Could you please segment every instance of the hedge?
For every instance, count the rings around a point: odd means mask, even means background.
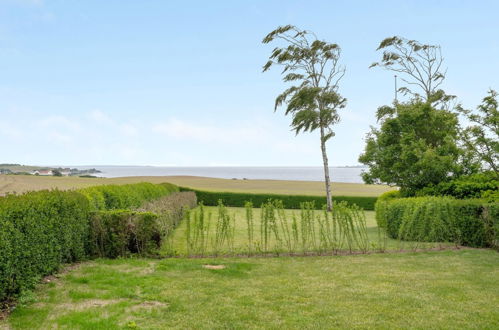
[[[108,211],[99,211],[94,213],[91,219],[90,226],[90,255],[96,257],[106,257],[111,258],[124,257],[134,253],[142,255],[147,255],[159,247],[161,237],[156,214],[151,212],[140,212],[129,210],[110,210]]]
[[[415,198],[380,199],[376,204],[376,219],[379,227],[385,228],[389,236],[396,239],[419,241],[442,242],[455,242],[456,244],[474,247],[499,247],[499,203],[489,203],[483,200],[460,200],[449,197],[414,197]]]
[[[497,201],[499,201],[498,197],[499,189],[499,179],[496,173],[491,171],[460,177],[446,182],[442,182],[436,185],[426,187],[417,192],[417,195],[422,196],[451,196],[460,199],[483,198],[483,197],[495,195]]]
[[[115,252],[119,243],[108,249],[95,250],[95,237],[91,240],[90,222],[110,226],[102,229],[113,238],[110,242],[114,243],[114,235],[120,235],[124,231],[131,230],[138,236],[131,238],[136,247],[129,246],[131,252],[148,250],[149,246],[142,245],[144,235],[148,237],[153,225],[152,221],[153,215],[123,211],[110,212],[109,214],[98,213],[108,209],[137,207],[146,202],[179,190],[177,186],[167,184],[140,183],[120,186],[112,185],[87,188],[76,191],[61,191],[57,190],[32,192],[21,195],[10,195],[0,198],[0,303],[13,298],[24,290],[29,289],[42,277],[56,271],[61,264],[78,261],[94,255],[101,255],[115,256],[124,254]],[[127,222],[121,219],[133,213],[133,220]],[[134,224],[135,228],[118,228]],[[147,245],[151,242],[145,239]]]
[[[172,184],[167,183],[159,184],[155,184],[144,182],[143,183],[120,185],[108,185],[94,186],[78,190],[90,200],[92,208],[96,210],[126,209],[139,207],[143,202],[152,200],[174,192],[179,191],[178,187]]]
[[[270,199],[275,200],[282,200],[285,208],[290,209],[299,209],[302,202],[315,202],[316,207],[320,209],[324,205],[326,204],[326,196],[320,196],[298,195],[279,194],[247,193],[225,192],[217,192],[205,191],[184,187],[180,187],[180,191],[194,191],[196,194],[199,202],[203,202],[204,205],[210,206],[214,206],[218,205],[218,200],[222,200],[223,204],[227,206],[238,207],[244,207],[245,202],[252,202],[256,207],[266,202]],[[344,201],[350,204],[355,204],[366,210],[374,210],[374,206],[378,197],[348,196],[333,196],[333,202],[340,202]]]
[[[158,215],[158,223],[160,227],[161,235],[166,238],[177,227],[184,216],[185,210],[196,207],[197,205],[197,198],[195,193],[191,191],[186,192],[176,192],[162,198],[152,201],[143,204],[138,210],[145,212],[152,212]]]
[[[20,196],[12,195],[0,198],[0,302],[16,295],[22,291],[31,288],[42,276],[47,275],[57,270],[61,263],[67,263],[77,261],[85,258],[88,245],[88,220],[90,212],[90,203],[81,193],[64,191],[48,191],[31,192]]]

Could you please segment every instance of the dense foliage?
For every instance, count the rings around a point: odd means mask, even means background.
[[[78,190],[90,200],[92,208],[96,210],[123,209],[135,208],[140,206],[144,201],[149,201],[171,193],[179,190],[178,187],[169,183],[155,184],[144,182],[143,183],[120,185],[108,185],[94,186]]]
[[[482,200],[459,200],[448,197],[415,197],[412,198],[380,199],[376,205],[376,219],[380,227],[385,228],[390,237],[403,240],[426,242],[453,242],[457,244],[475,247],[497,247],[499,236],[499,203],[488,203]]]
[[[127,256],[132,253],[147,255],[159,247],[161,237],[156,214],[151,212],[140,212],[128,210],[108,210],[104,211],[99,211],[93,214],[90,224],[90,252],[92,256],[114,258]]]
[[[175,192],[170,195],[143,204],[138,210],[145,212],[152,212],[156,214],[157,218],[156,222],[161,236],[163,240],[162,244],[167,252],[170,248],[171,250],[173,236],[172,233],[184,217],[187,210],[197,206],[197,199],[196,194],[192,191],[187,191],[183,192]]]
[[[76,192],[55,191],[48,191],[32,192],[20,196],[10,195],[0,199],[0,302],[5,300],[34,285],[41,277],[57,270],[61,263],[67,263],[85,259],[88,240],[88,220],[90,212],[90,206],[88,201],[83,195]]]
[[[429,185],[435,185],[443,181],[448,180],[451,175],[459,174],[462,170],[458,162],[461,152],[456,143],[458,136],[457,115],[448,111],[436,109],[429,104],[417,100],[412,102],[403,104],[396,104],[394,108],[386,107],[380,108],[379,115],[382,121],[379,129],[373,128],[368,137],[364,153],[359,158],[360,162],[369,166],[369,170],[363,173],[363,178],[366,183],[384,183],[400,187],[402,193],[409,196],[413,195],[419,190]]]
[[[499,191],[499,179],[494,172],[485,172],[466,176],[463,176],[446,182],[442,182],[436,185],[429,186],[422,189],[416,194],[420,195],[449,196],[461,199],[486,197]]]
[[[198,190],[182,187],[180,189],[184,191],[195,191],[199,202],[201,202],[205,205],[210,206],[216,206],[221,199],[225,206],[244,207],[246,202],[252,202],[254,206],[259,206],[271,199],[274,200],[282,200],[285,209],[300,209],[300,204],[304,202],[314,202],[316,207],[320,209],[324,205],[326,204],[326,196],[295,195],[279,194],[268,194],[225,192],[215,192]],[[374,205],[376,201],[377,197],[355,196],[333,196],[333,202],[346,202],[350,204],[355,204],[365,210],[374,210]]]
[[[87,188],[77,191],[44,191],[32,192],[21,195],[10,195],[0,198],[0,302],[14,297],[24,290],[31,288],[41,277],[56,271],[61,264],[77,261],[93,255],[104,256],[127,255],[122,250],[126,247],[131,252],[143,253],[149,250],[152,242],[157,242],[158,224],[153,221],[157,216],[153,214],[128,211],[104,211],[109,209],[138,207],[144,202],[169,194],[179,188],[169,184],[156,185],[147,183],[119,186],[110,185]],[[122,235],[127,236],[127,244],[123,243]]]

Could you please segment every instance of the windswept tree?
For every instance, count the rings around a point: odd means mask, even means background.
[[[397,36],[384,39],[376,50],[383,50],[383,55],[381,61],[371,64],[370,68],[375,67],[380,67],[401,74],[401,79],[408,85],[400,87],[398,91],[405,95],[409,94],[413,97],[423,99],[423,101],[431,103],[444,103],[454,98],[454,96],[448,95],[441,89],[439,89],[446,76],[446,70],[442,67],[444,60],[441,51],[441,47],[437,45],[423,44],[415,40],[410,40]]]
[[[274,111],[281,106],[285,106],[285,115],[292,115],[291,127],[296,133],[320,130],[320,144],[323,161],[328,211],[332,210],[332,201],[328,159],[326,149],[326,142],[334,136],[333,125],[339,122],[340,118],[338,111],[346,106],[346,100],[338,92],[339,82],[344,75],[346,69],[339,64],[341,49],[337,44],[319,40],[313,32],[299,29],[291,25],[276,28],[261,41],[265,44],[280,40],[285,45],[273,49],[268,61],[263,67],[264,72],[277,65],[282,67],[283,81],[292,85],[276,98]]]
[[[498,106],[499,102],[498,93],[491,89],[478,107],[476,112],[459,107],[458,109],[472,124],[461,132],[464,143],[468,150],[475,154],[479,161],[494,172],[497,177],[499,177],[499,113]]]
[[[398,91],[411,96],[407,102],[396,102],[391,106],[386,105],[378,108],[376,117],[381,127],[377,128],[372,127],[367,139],[364,153],[360,155],[359,161],[370,168],[361,175],[365,183],[381,183],[398,186],[404,195],[412,196],[425,187],[435,185],[465,173],[464,162],[470,159],[458,146],[459,130],[457,114],[448,110],[447,106],[454,96],[446,95],[440,87],[445,78],[445,71],[442,67],[443,59],[440,46],[422,44],[414,40],[409,40],[399,37],[391,37],[382,41],[377,49],[384,51],[380,62],[373,63],[371,67],[379,66],[400,74],[402,79],[408,85],[401,87]]]

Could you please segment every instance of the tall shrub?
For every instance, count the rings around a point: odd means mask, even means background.
[[[475,247],[497,247],[499,228],[499,203],[491,203],[481,200],[459,200],[448,197],[417,197],[413,198],[403,198],[378,201],[376,205],[376,219],[379,226],[385,229],[390,237],[405,240],[435,242],[453,242],[457,244]]]
[[[88,220],[90,209],[89,201],[83,196],[76,192],[64,192],[55,190],[34,192],[18,196],[12,195],[0,198],[0,301],[16,295],[26,289],[30,289],[43,276],[49,274],[58,269],[60,264],[82,260],[86,255],[88,235]]]

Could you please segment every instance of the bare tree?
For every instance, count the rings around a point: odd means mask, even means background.
[[[332,210],[332,200],[326,143],[334,134],[332,126],[339,122],[340,118],[337,111],[346,106],[346,100],[338,92],[339,82],[345,73],[345,68],[339,65],[341,51],[340,47],[336,44],[318,40],[315,34],[309,31],[299,29],[291,25],[287,25],[272,31],[263,39],[263,43],[269,43],[277,39],[285,43],[285,47],[276,47],[272,52],[267,63],[263,67],[264,72],[268,70],[275,65],[283,66],[283,82],[297,83],[288,88],[275,99],[275,112],[280,105],[286,104],[286,115],[291,114],[293,118],[291,126],[297,135],[302,131],[313,131],[317,129],[320,131],[320,143],[323,160],[328,211]]]
[[[422,44],[418,41],[406,39],[398,36],[394,36],[383,40],[376,50],[383,50],[383,55],[381,61],[371,64],[370,68],[378,66],[404,75],[400,78],[409,86],[403,86],[398,89],[399,92],[412,95],[418,98],[423,98],[426,102],[433,103],[445,103],[453,99],[454,96],[445,94],[443,90],[439,88],[446,76],[446,69],[442,68],[444,60],[440,46],[436,45]],[[419,88],[423,91],[422,96],[415,90]]]

